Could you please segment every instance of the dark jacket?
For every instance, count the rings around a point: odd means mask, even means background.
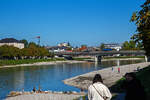
[[[140,81],[136,79],[135,79],[131,81],[124,81],[121,87],[126,91],[126,93],[125,100],[146,100],[146,96],[143,86],[142,86]]]

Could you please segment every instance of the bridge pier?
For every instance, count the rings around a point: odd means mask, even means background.
[[[95,62],[101,62],[102,56],[98,55],[96,55],[95,58]]]
[[[146,62],[150,62],[150,56],[145,56],[145,60]]]

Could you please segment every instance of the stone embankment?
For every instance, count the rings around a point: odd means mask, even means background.
[[[113,85],[114,83],[115,85],[115,82],[121,78],[126,74],[124,73],[137,71],[138,68],[141,69],[150,65],[150,62],[143,62],[145,63],[132,64],[128,65],[116,66],[111,67],[96,71],[95,71],[81,75],[68,79],[64,80],[64,83],[68,85],[69,85],[79,88],[87,90],[90,84],[92,84],[92,80],[95,74],[101,74],[101,75],[103,79],[104,84],[108,86],[109,87]],[[118,68],[120,68],[120,73],[118,72]]]

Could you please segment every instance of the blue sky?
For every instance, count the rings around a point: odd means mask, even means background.
[[[83,44],[90,46],[98,46],[102,43],[121,43],[125,41],[130,39],[130,38],[136,30],[136,26],[132,23],[129,22],[133,12],[139,10],[141,5],[146,0],[0,0],[0,39],[12,37],[20,40],[22,39],[26,39],[29,41],[33,41],[37,43],[36,35],[41,37],[41,45],[48,45],[52,46],[56,45],[61,42],[70,42],[74,46],[79,46]]]

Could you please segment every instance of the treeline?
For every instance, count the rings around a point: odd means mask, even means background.
[[[136,42],[132,40],[128,41],[125,41],[122,46],[122,50],[143,50],[143,44],[140,42]]]
[[[47,58],[47,56],[52,56],[48,51],[48,50],[43,47],[37,45],[33,42],[32,42],[28,44],[26,40],[25,41],[26,43],[25,48],[21,49],[17,48],[18,47],[10,46],[6,45],[0,46],[0,59],[40,59]]]

